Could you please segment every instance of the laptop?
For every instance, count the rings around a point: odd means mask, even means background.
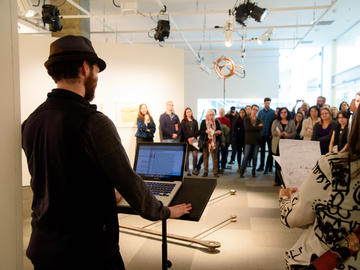
[[[187,146],[185,143],[138,143],[136,149],[134,165],[134,169],[138,175],[140,175],[155,197],[162,202],[164,206],[169,206],[182,184]],[[123,198],[117,206],[124,206],[129,207],[129,205]]]

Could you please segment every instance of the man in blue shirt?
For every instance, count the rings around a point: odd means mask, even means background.
[[[257,117],[261,119],[263,124],[263,129],[261,133],[261,138],[262,138],[260,146],[261,150],[260,165],[257,170],[258,171],[263,171],[264,169],[265,153],[265,148],[267,143],[268,149],[268,155],[265,168],[264,174],[268,174],[268,171],[272,171],[273,160],[271,150],[271,124],[273,120],[274,116],[274,112],[275,111],[270,108],[271,98],[267,97],[265,98],[264,99],[264,109],[263,109],[258,113]]]
[[[179,141],[180,129],[180,122],[178,117],[174,112],[174,105],[172,101],[168,101],[166,104],[166,112],[161,115],[159,120],[160,124],[161,140],[163,142],[177,142]]]

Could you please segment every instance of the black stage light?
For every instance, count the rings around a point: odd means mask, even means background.
[[[247,7],[247,4],[242,4],[235,8],[235,17],[236,21],[244,26],[246,26],[245,21],[248,17],[250,15],[249,11]]]
[[[155,29],[155,33],[154,38],[159,41],[162,42],[169,37],[170,33],[170,24],[169,20],[160,20],[157,22],[157,26]]]
[[[235,17],[236,21],[244,26],[246,26],[245,22],[249,16],[250,16],[256,20],[258,22],[262,22],[265,17],[267,13],[267,9],[263,8],[261,8],[254,3],[248,1],[243,4],[242,4],[235,8]]]
[[[59,11],[57,7],[49,4],[44,4],[42,7],[42,20],[44,24],[49,24],[49,30],[52,32],[56,32],[61,30],[63,28],[62,27],[59,16],[60,15]]]
[[[254,21],[261,22],[262,22],[267,14],[267,12],[268,12],[266,8],[261,8],[254,3],[250,3],[250,1],[248,4],[250,8],[249,7],[250,12],[250,16],[256,20]]]

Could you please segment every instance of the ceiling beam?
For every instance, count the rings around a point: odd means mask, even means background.
[[[70,4],[74,6],[74,7],[78,9],[82,12],[84,13],[91,18],[91,16],[92,16],[90,12],[82,7],[78,4],[72,0],[65,0]],[[116,34],[116,37],[118,34],[113,28],[108,25],[103,21],[98,18],[94,18],[98,21],[103,24],[103,26],[111,31]],[[120,34],[118,35],[127,42],[127,43],[132,44],[132,43],[129,39],[124,36]]]
[[[319,16],[317,20],[313,22],[311,26],[302,38],[299,39],[295,46],[294,45],[293,51],[297,48],[301,41],[305,39],[312,30],[325,15],[329,12],[332,7],[336,4],[337,0],[332,0],[331,3],[327,9]]]
[[[310,27],[313,25],[311,24],[305,24],[301,25],[287,25],[267,26],[259,26],[247,27],[247,30],[257,30],[273,28],[277,29],[286,28],[305,28]],[[193,32],[212,31],[224,31],[224,29],[222,28],[217,28],[211,27],[213,28],[192,28],[172,29],[171,32]],[[117,33],[126,34],[149,33],[150,29],[142,29],[138,30],[118,30]],[[101,34],[99,33],[107,34],[114,33],[111,31],[94,31],[91,33]],[[235,31],[239,31],[243,29],[242,27],[236,27],[232,30]]]

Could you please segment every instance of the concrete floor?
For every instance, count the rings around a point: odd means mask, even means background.
[[[170,269],[177,270],[232,270],[278,270],[284,268],[283,256],[285,250],[293,245],[301,233],[300,229],[288,229],[280,223],[278,205],[278,188],[272,186],[274,175],[263,175],[259,172],[256,178],[250,177],[250,168],[244,178],[240,179],[235,167],[233,170],[226,170],[225,174],[219,178],[217,186],[212,198],[218,197],[232,189],[236,189],[236,194],[212,201],[207,206],[200,221],[195,222],[176,220],[168,220],[168,233],[178,234],[191,237],[226,220],[232,215],[237,215],[237,222],[227,222],[219,229],[204,237],[203,240],[213,240],[221,243],[221,247],[215,252],[211,253],[197,245],[191,245],[174,241],[168,241],[168,256],[173,265]],[[161,269],[161,243],[158,237],[149,237],[121,229],[120,236],[120,248],[127,270],[154,269]],[[24,186],[24,250],[27,246],[31,232],[30,223],[31,192],[30,188]],[[120,214],[119,219],[120,224],[132,225],[142,227],[153,223],[137,216]],[[24,270],[33,269],[31,262],[24,255]],[[161,231],[161,223],[157,223],[147,228]]]

